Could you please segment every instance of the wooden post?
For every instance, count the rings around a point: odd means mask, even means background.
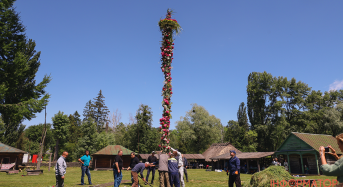
[[[247,161],[247,173],[251,173],[249,171],[249,158]]]
[[[112,165],[111,164],[112,159],[110,157],[110,169]]]
[[[15,165],[14,170],[16,170],[18,165],[17,160],[18,160],[18,156],[16,156]]]
[[[303,161],[302,154],[300,152],[301,165],[302,170],[302,174],[304,174],[304,170]]]
[[[95,168],[93,169],[96,169],[96,157],[95,159],[95,163],[94,161],[95,165]]]
[[[291,169],[290,164],[291,166],[290,162],[289,155],[287,151],[287,160],[289,169],[289,173],[291,173]]]
[[[260,172],[260,166],[259,159],[257,159],[258,172]]]
[[[316,160],[317,172],[319,176],[320,174],[318,162],[317,152],[316,154],[315,152],[315,158]]]
[[[51,157],[52,153],[50,153],[49,160],[49,166],[48,171],[50,171],[51,163]]]

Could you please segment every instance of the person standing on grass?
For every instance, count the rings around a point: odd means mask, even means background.
[[[127,169],[127,171],[134,168],[139,162],[139,159],[136,157],[134,152],[131,152],[130,157],[131,155],[131,160],[130,165]],[[133,177],[131,173],[131,177],[132,185],[134,182]]]
[[[144,162],[146,163],[139,163],[132,169],[131,174],[133,176],[134,184],[133,182],[132,187],[138,187],[139,185],[138,173],[140,173],[140,176],[145,183],[149,182],[148,181],[144,179],[143,172],[145,168],[150,167],[150,166],[149,162]]]
[[[233,183],[237,184],[236,185],[236,187],[241,187],[240,172],[240,161],[236,156],[236,152],[234,150],[230,150],[230,154],[231,158],[229,159],[228,168],[230,174],[229,177],[229,187],[233,187]]]
[[[146,181],[148,181],[149,177],[150,171],[152,171],[152,178],[151,183],[152,185],[154,181],[155,171],[155,167],[157,163],[157,158],[155,156],[155,151],[152,151],[152,155],[148,157],[148,162],[150,163],[150,167],[149,167],[147,172]]]
[[[169,174],[170,186],[173,187],[180,187],[180,177],[179,173],[178,162],[175,158],[176,153],[175,155],[174,153],[170,155],[172,156],[168,159],[168,168]]]
[[[64,187],[64,182],[67,166],[65,160],[68,156],[68,152],[64,151],[59,159],[57,160],[55,168],[56,182],[56,187]]]
[[[123,161],[121,157],[123,153],[121,150],[119,152],[118,150],[118,154],[115,158],[115,159],[114,163],[112,167],[113,167],[114,181],[114,187],[119,187],[119,186],[121,183],[122,178],[122,174],[121,170],[124,169],[123,166]]]
[[[185,183],[183,178],[184,174],[183,167],[182,154],[176,149],[174,149],[170,147],[173,152],[174,156],[175,154],[175,159],[177,156],[177,159],[176,159],[178,162],[179,173],[180,177],[179,178],[180,182],[180,186],[185,187]]]
[[[190,182],[188,180],[188,176],[187,172],[188,162],[186,158],[185,158],[183,154],[182,153],[183,164],[184,174],[186,177],[187,182]]]
[[[168,161],[169,157],[167,153],[161,153],[159,156],[159,163],[158,167],[160,183],[160,187],[170,187],[170,184],[168,170]]]
[[[81,181],[81,185],[84,185],[84,178],[85,172],[88,178],[89,185],[92,185],[91,178],[91,176],[90,172],[89,167],[91,163],[91,158],[89,154],[89,152],[90,151],[86,150],[84,155],[80,158],[77,160],[82,163],[81,169],[82,169]]]

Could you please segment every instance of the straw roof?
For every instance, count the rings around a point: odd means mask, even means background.
[[[237,158],[242,159],[257,159],[272,155],[276,152],[240,152],[242,153],[237,153],[236,156]],[[231,158],[231,157],[230,153],[225,153],[227,154],[220,155],[212,158],[210,159],[217,160],[226,160]]]
[[[211,161],[211,158],[228,153],[230,153],[230,150],[235,150],[237,154],[240,153],[241,153],[241,151],[235,148],[231,143],[227,142],[225,143],[215,143],[210,146],[202,155],[205,157],[205,161],[207,162]]]

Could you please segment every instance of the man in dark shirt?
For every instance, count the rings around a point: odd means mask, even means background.
[[[131,152],[130,156],[131,154],[131,160],[130,165],[127,169],[127,171],[134,168],[139,162],[139,159],[136,157],[134,152]],[[131,173],[131,177],[132,185],[134,182],[133,177]]]
[[[155,156],[155,151],[152,151],[152,155],[148,157],[148,162],[150,163],[150,167],[149,167],[147,172],[146,181],[148,181],[149,177],[150,171],[152,171],[152,177],[151,184],[153,184],[154,180],[155,171],[155,167],[157,163],[157,158]]]
[[[188,180],[188,176],[187,172],[188,162],[186,158],[185,158],[183,154],[182,155],[183,165],[184,169],[184,173],[186,177],[187,182],[190,182]]]
[[[230,150],[230,154],[231,158],[229,160],[228,165],[229,175],[230,173],[229,180],[229,187],[233,187],[233,183],[237,184],[236,185],[236,187],[241,187],[240,172],[240,162],[239,158],[236,157],[236,152],[234,150]]]
[[[114,163],[112,167],[113,167],[114,175],[114,187],[119,187],[120,184],[122,179],[122,174],[121,170],[124,169],[123,166],[123,161],[121,157],[123,153],[121,150],[117,152],[119,153],[118,154],[115,158],[115,159]]]
[[[133,187],[138,187],[138,173],[140,173],[141,177],[144,182],[148,182],[144,179],[143,173],[144,169],[150,166],[149,162],[145,162],[147,163],[140,163],[136,164],[136,166],[132,169],[131,174],[133,176],[134,182],[132,186]]]

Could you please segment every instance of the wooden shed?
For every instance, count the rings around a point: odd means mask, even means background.
[[[241,170],[245,164],[246,162],[247,168],[247,172],[250,173],[258,172],[262,170],[261,164],[261,162],[263,167],[265,162],[264,158],[270,156],[274,154],[274,152],[241,152],[236,154],[236,157],[240,159],[241,166]],[[210,159],[221,161],[226,161],[230,159],[231,157],[230,153],[225,153],[227,154],[220,155],[212,158]],[[224,165],[221,166],[224,167]]]
[[[327,147],[325,146],[331,145],[335,149],[337,154],[340,155],[342,154],[337,144],[336,138],[330,135],[322,134],[314,134],[304,133],[292,132],[285,140],[277,150],[275,153],[276,157],[281,155],[287,159],[289,167],[289,172],[297,174],[304,174],[304,167],[306,164],[309,168],[309,174],[321,174],[320,168],[321,162],[319,159],[319,147],[322,146]],[[325,154],[328,164],[332,164],[336,161],[334,157],[328,154]]]
[[[120,150],[123,151],[122,160],[123,158],[123,167],[125,168],[129,167],[131,158],[130,159],[130,155],[132,151],[120,145],[110,145],[106,147],[93,154],[92,153],[93,160],[92,165],[94,169],[94,170],[103,169],[111,169],[114,162],[115,157],[118,155],[118,151]]]
[[[14,164],[14,168],[18,170],[18,166],[22,164],[23,160],[23,157],[27,152],[7,145],[0,142],[0,164],[2,167],[2,169],[5,165],[5,164],[9,166],[12,164]]]

